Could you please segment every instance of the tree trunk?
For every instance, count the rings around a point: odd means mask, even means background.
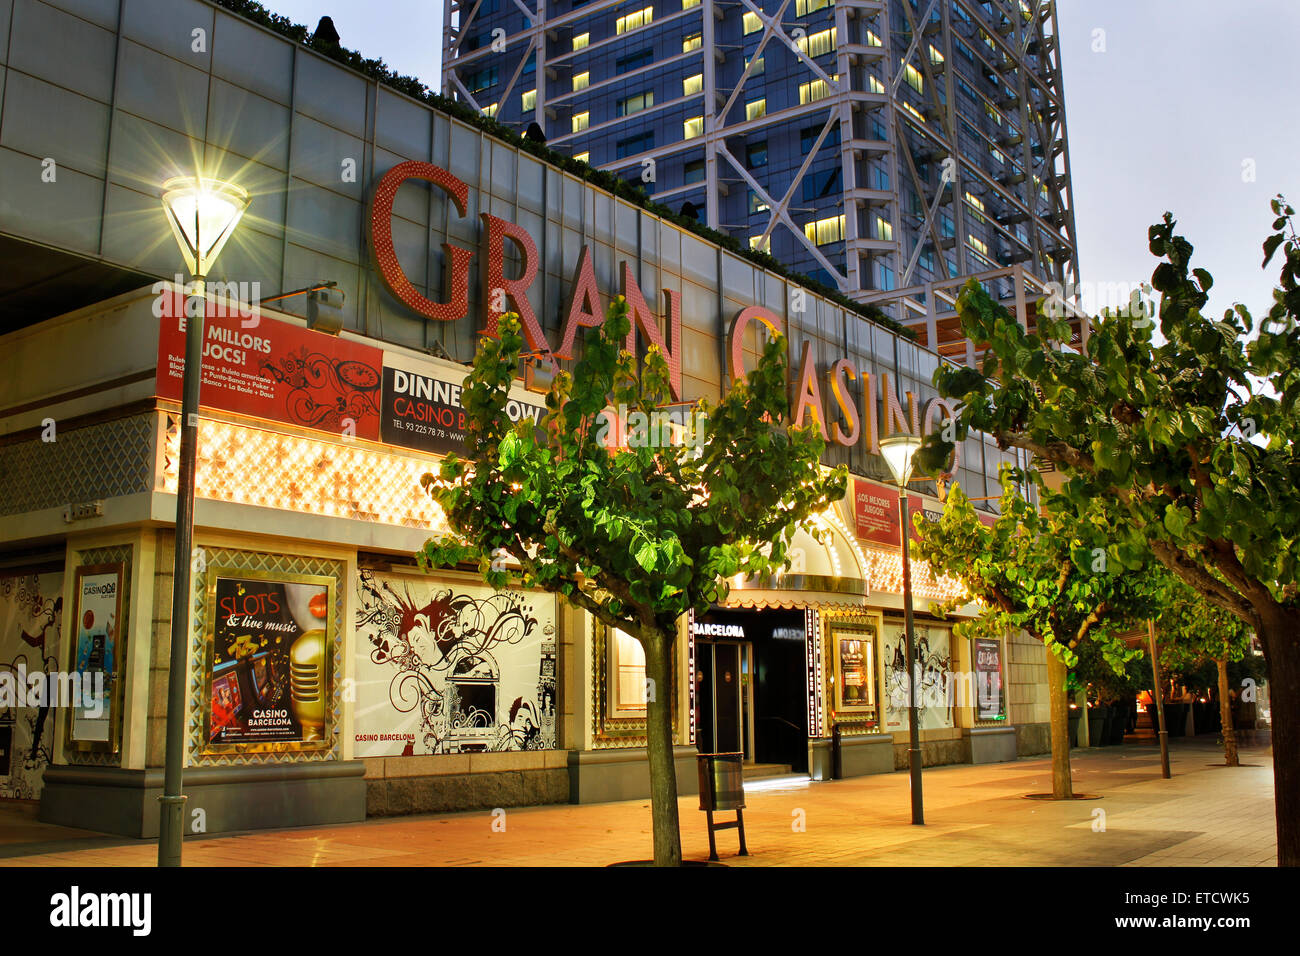
[[[1300,638],[1300,613],[1275,606],[1261,609],[1262,625],[1257,633],[1268,659],[1275,791],[1275,807],[1279,866],[1300,866]]]
[[[1073,799],[1070,765],[1069,742],[1069,716],[1067,684],[1068,666],[1049,648],[1045,648],[1047,652],[1047,677],[1049,689],[1053,799]],[[1079,719],[1087,720],[1086,711]]]
[[[1229,683],[1226,658],[1221,658],[1216,661],[1218,676],[1218,694],[1220,706],[1222,733],[1224,743],[1226,766],[1239,766],[1236,736],[1232,720],[1231,702],[1229,692]]]
[[[672,738],[672,673],[673,635],[662,633],[653,636],[644,644],[647,679],[647,749],[650,777],[654,862],[656,866],[679,867],[682,860],[678,812],[678,796]]]

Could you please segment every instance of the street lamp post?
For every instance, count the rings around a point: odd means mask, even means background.
[[[235,186],[199,177],[171,179],[164,184],[163,205],[171,227],[193,279],[192,288],[195,308],[187,295],[184,308],[185,342],[176,514],[171,639],[166,730],[164,792],[160,799],[159,866],[181,866],[185,797],[181,794],[186,703],[186,681],[190,610],[190,579],[199,399],[204,318],[206,310],[205,277],[248,205],[247,193]]]
[[[911,477],[913,456],[921,444],[921,439],[908,434],[898,434],[880,441],[881,450],[899,487],[899,502],[903,579],[904,622],[905,626],[906,664],[908,670],[909,720],[909,766],[911,790],[912,824],[924,825],[922,779],[922,756],[920,747],[917,703],[918,683],[915,663],[913,606],[912,602],[908,529],[909,525],[907,484]]]

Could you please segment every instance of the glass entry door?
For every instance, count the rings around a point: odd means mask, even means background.
[[[698,644],[697,665],[699,719],[698,736],[700,749],[706,752],[725,753],[745,753],[747,758],[752,758],[750,742],[752,738],[748,722],[752,717],[748,704],[750,647],[746,642],[702,641]]]

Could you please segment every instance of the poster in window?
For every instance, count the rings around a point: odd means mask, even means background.
[[[216,569],[209,587],[209,635],[210,645],[205,742],[210,753],[236,750],[325,749],[331,744],[329,722],[332,693],[331,667],[335,582],[331,576],[280,574]]]
[[[1004,717],[1003,707],[1001,665],[1001,644],[998,640],[984,639],[975,639],[974,643],[977,710],[977,715],[979,720],[998,720]]]
[[[837,712],[866,712],[874,710],[876,703],[874,677],[875,670],[874,657],[875,632],[874,628],[863,631],[832,631],[836,659],[836,693],[835,704]]]
[[[357,579],[356,652],[357,698],[354,725],[356,757],[398,756],[550,749],[556,748],[557,687],[555,601],[552,595],[520,591],[501,591],[460,581],[362,570]]]
[[[117,748],[117,730],[120,720],[120,658],[122,653],[120,629],[124,564],[118,563],[77,568],[74,590],[74,636],[72,669],[78,680],[80,699],[71,709],[69,740],[75,748],[115,752]]]

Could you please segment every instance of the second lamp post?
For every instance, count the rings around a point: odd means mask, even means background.
[[[922,443],[920,438],[907,434],[898,434],[880,441],[880,447],[899,488],[900,529],[902,556],[904,619],[904,636],[906,651],[909,727],[909,760],[912,818],[913,825],[924,825],[922,779],[922,754],[920,749],[918,707],[918,678],[915,657],[915,644],[908,533],[909,524],[907,484],[911,477],[913,456]]]

